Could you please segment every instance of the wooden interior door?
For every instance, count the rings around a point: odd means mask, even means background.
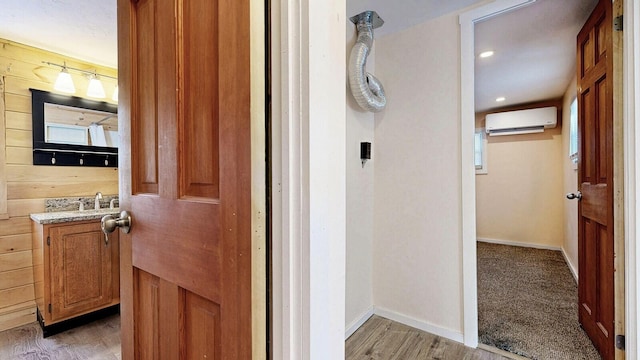
[[[579,152],[578,181],[582,197],[578,206],[579,268],[579,321],[604,360],[613,359],[615,347],[614,268],[614,238],[613,175],[614,171],[613,142],[613,55],[612,28],[612,6],[610,0],[600,0],[598,4],[577,37],[577,55]]]
[[[122,348],[124,359],[250,359],[252,353],[251,300],[251,204],[250,41],[249,0],[118,0],[119,70],[120,87],[119,112],[121,143],[120,189],[121,207],[131,213],[133,225],[129,234],[121,234]]]

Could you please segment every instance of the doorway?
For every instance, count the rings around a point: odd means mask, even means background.
[[[568,231],[576,228],[572,203],[567,204],[564,193],[575,189],[577,181],[568,150],[569,103],[575,96],[575,37],[595,5],[595,1],[569,3],[549,0],[496,16],[475,25],[475,87],[476,131],[480,130],[485,135],[485,117],[492,128],[506,122],[515,128],[516,135],[498,136],[506,133],[492,131],[480,147],[483,157],[482,171],[476,174],[476,224],[478,243],[478,287],[479,333],[481,343],[525,356],[543,358],[556,354],[578,355],[582,358],[597,358],[597,353],[577,324],[577,288],[575,279],[577,271],[577,233]],[[541,123],[552,123],[541,130],[520,127],[530,118]],[[564,177],[574,180],[568,190],[563,184]],[[541,341],[547,344],[543,349],[535,345]]]
[[[463,156],[462,160],[463,228],[463,278],[465,294],[464,299],[464,312],[465,344],[472,346],[477,345],[477,299],[476,276],[477,272],[476,251],[476,209],[475,205],[476,194],[475,177],[471,165],[471,157]],[[479,23],[495,16],[530,4],[530,1],[513,1],[503,0],[477,8],[461,15],[460,20],[461,27],[462,91],[462,119],[461,150],[463,154],[472,154],[473,140],[472,125],[474,121],[473,110],[475,102],[475,95],[468,89],[475,79],[475,48],[473,42],[475,26]],[[624,314],[617,313],[616,321],[617,331],[624,332],[623,323]],[[617,255],[622,252],[622,230],[617,240]],[[623,296],[616,296],[616,303],[619,311],[623,308],[619,301],[624,301]],[[617,289],[624,284],[624,280],[616,277]],[[615,267],[620,268],[624,266],[624,262],[618,262]],[[617,161],[622,161],[619,155]],[[622,182],[622,175],[618,178]],[[631,140],[625,137],[625,141]]]

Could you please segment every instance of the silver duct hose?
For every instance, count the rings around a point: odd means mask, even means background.
[[[372,74],[365,71],[366,63],[367,58],[373,45],[373,29],[380,27],[384,22],[375,11],[366,11],[351,18],[351,22],[355,22],[358,36],[356,42],[351,51],[349,62],[349,80],[351,91],[358,105],[365,110],[373,112],[378,112],[384,109],[386,105],[386,99],[384,89],[380,81]]]

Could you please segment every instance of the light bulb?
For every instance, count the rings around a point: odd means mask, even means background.
[[[76,90],[71,77],[66,68],[64,66],[58,76],[54,85],[54,89],[62,92],[74,94]]]
[[[91,75],[89,85],[87,91],[87,96],[97,98],[104,98],[106,97],[105,92],[103,86],[101,82],[97,77],[96,75]]]

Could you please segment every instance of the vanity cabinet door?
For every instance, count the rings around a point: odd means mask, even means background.
[[[98,222],[59,226],[50,228],[50,262],[51,320],[54,321],[82,314],[104,306],[110,304],[114,296],[113,286],[114,282],[112,268],[112,255],[112,247],[118,245],[110,238],[110,243],[105,243],[105,237]]]

